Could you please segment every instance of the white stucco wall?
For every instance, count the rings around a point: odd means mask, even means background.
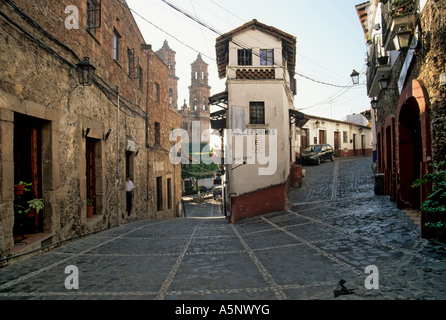
[[[233,37],[234,41],[230,43],[227,87],[228,91],[228,130],[239,126],[242,131],[247,130],[248,135],[238,138],[238,142],[243,140],[244,148],[242,156],[236,154],[235,146],[237,138],[232,139],[233,145],[232,164],[227,167],[229,176],[231,196],[240,195],[271,186],[285,183],[289,175],[291,154],[290,149],[290,141],[289,110],[293,105],[293,96],[289,94],[289,74],[281,67],[284,62],[282,58],[282,42],[277,38],[256,30],[248,30]],[[247,80],[236,80],[236,72],[237,68],[247,68],[251,69],[260,68],[266,69],[275,68],[275,79]],[[249,125],[249,108],[250,102],[264,102],[265,108],[265,125]],[[237,66],[237,50],[241,48],[238,44],[242,44],[244,48],[253,48],[253,66]],[[255,134],[268,129],[268,135],[257,135],[260,142],[257,150],[266,156],[268,163],[264,165],[260,164],[257,155],[253,158],[249,156],[248,148],[254,150],[254,140]],[[260,66],[259,49],[274,49],[274,66]],[[277,148],[273,148],[269,141],[277,137]],[[266,175],[260,174],[259,169],[268,168]],[[241,164],[244,160],[248,164]]]

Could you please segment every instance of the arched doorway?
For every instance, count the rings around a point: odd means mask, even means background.
[[[400,207],[404,208],[408,207],[416,209],[420,209],[420,189],[412,187],[413,182],[421,176],[420,168],[422,160],[422,152],[421,129],[419,106],[414,98],[410,98],[403,106],[400,113],[398,126],[399,134],[399,140],[398,144],[399,150],[399,183],[400,187],[399,192],[399,201]]]
[[[431,158],[431,150],[430,127],[428,112],[428,97],[421,80],[413,80],[402,92],[398,105],[398,180],[397,204],[399,208],[410,208],[419,209],[426,196],[427,192],[424,187],[412,188],[413,182],[427,173],[427,165]]]

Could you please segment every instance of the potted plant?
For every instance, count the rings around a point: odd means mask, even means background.
[[[87,199],[87,218],[91,218],[93,215],[94,211],[94,207],[93,200],[88,198]]]
[[[25,211],[28,217],[33,217],[37,215],[44,207],[43,199],[33,199],[27,202],[29,206]]]
[[[415,2],[412,0],[393,0],[392,3],[393,6],[392,15],[394,17],[404,16],[405,15],[414,13],[415,6]]]
[[[33,226],[37,226],[38,213],[44,208],[44,204],[42,199],[34,199],[27,201],[23,199],[19,196],[14,203],[14,214],[15,222],[14,224],[15,232],[20,235],[25,239],[24,234],[26,230],[33,232],[30,226],[30,218],[34,218]]]
[[[23,181],[20,181],[19,184],[15,185],[14,187],[15,195],[19,196],[24,194],[24,192],[26,192],[30,190],[29,187],[33,184],[31,183],[27,183]]]

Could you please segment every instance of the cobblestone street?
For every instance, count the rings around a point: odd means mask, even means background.
[[[253,218],[231,225],[224,219],[218,202],[211,200],[201,204],[187,203],[186,218],[132,222],[69,244],[48,252],[0,269],[0,299],[206,299],[210,300],[335,299],[446,299],[446,251],[444,245],[421,239],[419,230],[412,220],[384,196],[374,196],[371,163],[371,157],[353,159],[339,159],[316,166],[307,166],[302,188],[292,190],[290,196],[291,210]],[[65,286],[65,268],[71,264],[79,269],[79,289],[68,290]],[[369,290],[364,285],[369,274],[364,271],[371,264],[379,270],[377,288]],[[340,279],[345,279],[345,288],[352,290],[352,294],[333,296]]]

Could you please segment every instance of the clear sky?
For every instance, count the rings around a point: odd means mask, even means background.
[[[370,101],[366,93],[365,81],[366,46],[364,35],[354,6],[365,1],[357,0],[182,0],[168,0],[170,2],[198,18],[222,34],[230,31],[253,19],[293,35],[297,38],[297,62],[296,67],[297,93],[295,97],[295,108],[307,114],[342,120],[349,114],[361,112],[370,108]],[[189,87],[191,80],[191,69],[190,64],[196,60],[199,51],[202,55],[203,60],[209,64],[209,83],[212,88],[211,95],[224,91],[226,80],[218,78],[215,54],[215,40],[219,35],[175,10],[161,0],[126,0],[146,41],[156,51],[162,47],[164,40],[168,41],[169,45],[176,53],[176,75],[180,78],[178,85],[180,106],[189,101]],[[352,87],[350,75],[354,68],[361,73],[360,85]],[[351,86],[351,88],[342,88],[321,84],[299,75],[308,77],[314,80],[340,86]]]

